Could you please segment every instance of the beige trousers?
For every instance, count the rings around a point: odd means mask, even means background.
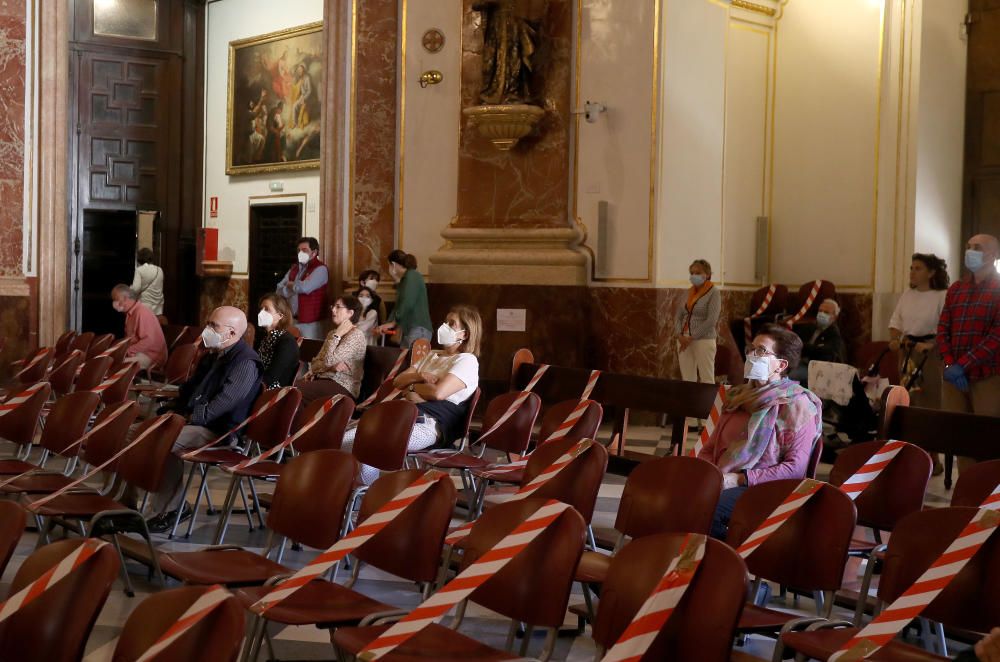
[[[972,382],[969,391],[964,393],[948,382],[943,382],[942,395],[942,409],[955,412],[970,413],[1000,417],[1000,375],[996,375]],[[972,458],[958,457],[958,464],[959,472],[976,462]]]
[[[715,383],[715,359],[717,347],[716,339],[703,339],[692,341],[686,349],[682,350],[678,341],[678,359],[682,380],[705,383]],[[703,425],[700,419],[687,419],[686,423],[690,426]]]

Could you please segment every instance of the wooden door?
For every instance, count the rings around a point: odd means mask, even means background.
[[[966,128],[963,210],[963,250],[965,239],[975,234],[984,233],[1000,236],[1000,0],[970,0],[970,12],[967,75]]]
[[[302,235],[303,203],[255,204],[250,206],[249,239],[249,311],[250,319],[256,319],[257,303],[262,295],[274,291],[276,286],[296,259],[296,242]]]

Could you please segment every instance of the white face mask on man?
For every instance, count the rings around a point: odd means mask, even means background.
[[[300,250],[297,254],[297,259],[300,265],[305,265],[310,261],[311,257],[309,253]]]
[[[204,347],[208,349],[215,349],[220,347],[224,341],[223,336],[209,326],[206,326],[202,332],[201,337]]]
[[[378,281],[374,279],[369,279],[364,282],[364,286],[368,287],[370,290],[375,291],[378,286]]]

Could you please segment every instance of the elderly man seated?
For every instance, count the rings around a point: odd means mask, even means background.
[[[846,347],[837,323],[841,309],[834,299],[825,299],[819,306],[815,324],[796,325],[795,330],[803,342],[801,362],[798,367],[791,371],[789,377],[807,387],[808,377],[808,365],[810,361],[815,360],[837,363],[846,363]]]
[[[225,306],[214,309],[201,335],[203,344],[208,351],[198,365],[193,377],[179,388],[178,398],[169,407],[188,418],[188,424],[184,426],[173,448],[174,452],[189,450],[203,446],[234,427],[248,416],[260,388],[261,362],[256,352],[246,343],[241,340],[247,328],[247,319],[242,311],[234,307]],[[171,527],[179,508],[183,508],[181,519],[189,518],[192,512],[183,495],[183,461],[171,454],[166,467],[161,491],[154,494],[153,507],[157,515],[147,523],[152,532],[163,532]]]
[[[118,284],[111,290],[112,305],[115,310],[125,314],[125,336],[129,341],[125,361],[138,363],[142,370],[148,370],[152,367],[165,365],[167,357],[167,346],[161,325],[151,310],[138,300],[138,294],[125,284]]]

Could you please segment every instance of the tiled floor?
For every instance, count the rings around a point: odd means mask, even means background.
[[[110,660],[118,632],[134,606],[159,587],[147,581],[144,566],[129,562],[129,569],[136,591],[134,599],[126,597],[117,583],[100,616],[88,643],[86,661],[91,662]],[[284,659],[319,660],[334,658],[328,632],[311,627],[287,627],[272,629],[278,656]],[[394,579],[368,567],[362,570],[358,589],[378,599],[405,608],[419,604],[419,594],[414,586]],[[502,646],[507,632],[507,623],[495,615],[471,606],[462,631],[491,644]],[[611,529],[624,482],[621,476],[607,475],[601,488],[594,521],[595,529]],[[162,535],[154,536],[163,549],[196,549],[211,542],[218,518],[206,516],[203,508],[191,538],[169,541]],[[591,639],[586,635],[560,637],[553,660],[589,661],[594,658],[595,648]],[[266,531],[248,531],[245,517],[233,516],[225,543],[240,544],[259,551],[265,543]],[[629,436],[635,443],[630,449],[662,455],[667,449],[662,428],[632,428]],[[37,534],[28,531],[24,536],[4,575],[0,595],[6,595],[9,583],[19,565],[36,546]],[[940,476],[932,480],[927,501],[933,505],[946,505],[948,496]],[[772,646],[767,639],[753,637],[745,650],[761,657],[770,658]],[[294,567],[302,566],[315,554],[315,549],[299,552],[287,551],[283,562]],[[213,500],[220,505],[229,481],[219,476],[211,481]],[[799,608],[787,602],[787,609],[805,614],[812,610],[811,602],[803,599]],[[541,645],[541,637],[536,637],[528,654],[537,654]],[[576,591],[569,604],[582,603],[582,596]],[[567,617],[566,628],[575,627],[576,619]],[[825,464],[820,471],[822,478],[830,469]],[[785,608],[785,603],[775,603],[780,608]]]

